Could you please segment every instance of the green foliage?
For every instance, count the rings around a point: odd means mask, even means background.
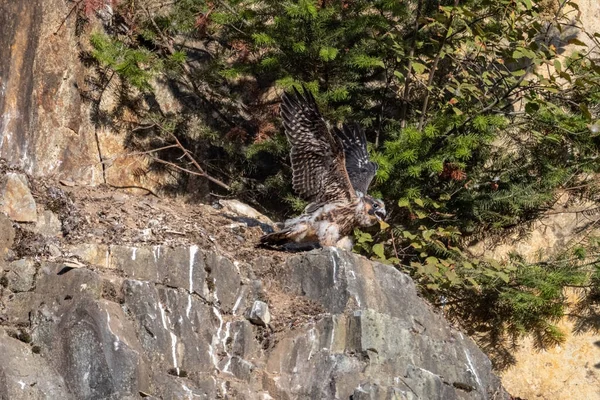
[[[224,0],[216,3],[199,0],[185,0],[148,12],[133,12],[139,4],[125,1],[116,11],[131,22],[129,34],[95,34],[90,38],[96,62],[135,87],[152,92],[152,77],[165,78],[201,107],[183,110],[203,119],[196,124],[210,126],[196,145],[208,171],[229,182],[239,196],[276,212],[299,213],[305,204],[291,193],[287,143],[280,132],[273,91],[305,87],[313,93],[325,116],[333,121],[357,121],[363,125],[372,144],[371,156],[380,165],[372,189],[385,200],[391,219],[378,233],[355,231],[356,251],[383,262],[391,263],[412,274],[432,301],[447,298],[446,307],[462,322],[492,332],[492,338],[534,332],[542,344],[560,340],[560,334],[552,324],[564,311],[563,287],[575,285],[594,287],[600,280],[600,272],[581,269],[597,252],[587,244],[577,244],[570,255],[530,264],[516,257],[502,263],[475,257],[465,252],[466,244],[490,233],[500,238],[525,230],[555,204],[560,193],[597,202],[599,190],[589,177],[599,172],[600,63],[589,55],[581,40],[569,39],[579,50],[574,52],[558,47],[577,17],[564,6],[543,8],[545,3],[526,0],[439,2],[377,0],[323,1]],[[201,129],[184,117],[178,117],[177,135],[190,140],[192,131]],[[598,35],[587,36],[598,45]]]
[[[159,60],[156,55],[145,49],[133,49],[126,46],[122,42],[115,40],[104,34],[97,33],[90,35],[90,42],[94,48],[92,55],[100,64],[113,70],[133,86],[141,90],[150,90],[150,79],[160,70]],[[185,59],[185,54],[180,52],[172,54],[172,62],[182,63]]]

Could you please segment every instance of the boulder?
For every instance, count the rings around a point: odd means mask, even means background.
[[[248,311],[247,315],[247,319],[254,324],[259,325],[265,327],[270,323],[271,318],[268,306],[265,302],[259,301],[255,301],[252,306]]]
[[[0,212],[4,212],[11,220],[19,222],[37,222],[37,210],[35,201],[29,188],[27,178],[24,174],[9,172],[4,177],[0,177]]]
[[[68,390],[63,376],[53,369],[46,358],[39,354],[35,354],[30,346],[14,338],[8,336],[4,331],[0,330],[0,375],[0,398],[15,400],[43,400],[48,398],[71,400],[76,398]]]
[[[61,237],[62,233],[62,226],[60,220],[56,214],[49,210],[44,210],[43,212],[38,214],[38,217],[35,226],[31,229],[33,232],[49,238]]]
[[[26,292],[32,289],[34,284],[34,279],[36,272],[35,262],[30,259],[20,259],[10,263],[6,271],[6,277],[9,289],[13,292]]]

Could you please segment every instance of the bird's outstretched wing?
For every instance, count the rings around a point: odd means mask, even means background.
[[[358,124],[344,124],[341,130],[336,128],[334,131],[336,135],[342,142],[345,155],[345,163],[347,172],[350,180],[355,191],[366,194],[369,186],[377,171],[377,164],[369,160],[366,138],[364,132]]]
[[[311,93],[304,88],[304,95],[300,94],[294,87],[294,95],[283,94],[280,112],[288,141],[291,145],[291,161],[293,173],[293,188],[302,197],[312,203],[311,208],[327,203],[339,201],[344,201],[348,202],[355,198],[356,194],[347,172],[343,147],[341,140],[332,134],[321,114]]]

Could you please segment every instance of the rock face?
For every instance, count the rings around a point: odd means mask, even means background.
[[[130,399],[146,396],[165,399],[203,398],[262,399],[503,399],[509,398],[492,372],[490,362],[470,339],[458,332],[418,296],[410,278],[389,266],[374,263],[346,252],[326,249],[287,258],[274,277],[288,295],[315,302],[322,311],[299,323],[281,324],[278,331],[255,325],[244,317],[259,298],[265,299],[265,290],[253,276],[250,266],[196,246],[173,248],[161,246],[146,247],[108,246],[104,268],[72,268],[60,262],[20,260],[12,262],[5,276],[0,315],[3,319],[0,336],[0,397],[14,399],[50,398],[71,399]],[[284,318],[275,306],[270,321]]]
[[[61,28],[62,23],[73,4],[59,0],[17,0],[0,2],[0,94],[0,156],[31,174],[42,175],[69,176],[93,184],[102,182],[102,169],[99,160],[94,127],[88,116],[89,107],[83,103],[78,89],[83,83],[85,72],[79,58],[75,33],[75,19],[70,17]]]

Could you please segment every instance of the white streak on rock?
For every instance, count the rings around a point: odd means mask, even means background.
[[[307,360],[310,360],[312,356],[316,342],[316,336],[314,327],[312,327],[309,331],[309,337],[308,337],[311,347]]]
[[[187,395],[188,400],[190,400],[192,399],[194,395],[192,391],[184,384],[182,382],[182,388],[183,388]]]
[[[232,314],[235,315],[237,310],[239,307],[241,303],[241,301],[244,295],[244,292],[243,289],[236,301],[232,309]]]
[[[333,267],[333,283],[336,284],[337,282],[337,271],[338,267],[335,254],[339,260],[340,257],[336,247],[332,247],[331,250],[331,256]]]
[[[159,302],[158,304],[161,315],[161,318],[163,326],[165,330],[169,330],[167,326],[166,319],[165,311],[163,306],[162,303]]]
[[[230,322],[227,322],[226,325],[225,334],[222,340],[221,341],[223,347],[225,348],[226,346],[226,342],[230,335]]]
[[[229,367],[231,363],[232,356],[227,349],[227,340],[229,339],[230,335],[230,327],[231,323],[227,321],[226,325],[225,334],[221,342],[223,349],[223,350],[227,356],[227,361],[222,371],[228,373],[232,373],[229,371]],[[237,337],[237,333],[236,331],[236,335]]]
[[[116,352],[119,348],[120,344],[120,338],[114,332],[111,327],[110,323],[111,319],[108,310],[105,310],[107,317],[107,326],[110,333],[114,336],[116,340],[113,343],[114,349]]]
[[[191,308],[192,303],[193,283],[193,268],[196,254],[198,250],[198,246],[194,245],[190,247],[189,264],[189,283],[188,304],[186,310],[186,315],[189,319]]]
[[[332,318],[332,324],[331,337],[329,346],[329,350],[332,351],[334,342],[335,334],[335,326],[336,322],[335,319],[335,315],[333,315]]]
[[[24,390],[24,389],[26,385],[26,383],[21,380],[20,379],[17,383],[20,385],[22,390]]]
[[[483,386],[481,381],[477,373],[477,371],[473,364],[468,351],[465,347],[464,349],[463,349],[468,362],[468,368],[472,373],[475,377],[477,384],[478,382],[479,387],[481,387]]]
[[[226,373],[234,374],[229,370],[231,363],[231,361],[233,357],[227,350],[226,346],[225,349],[225,351],[228,356],[228,359],[223,369],[223,372],[228,372]],[[236,331],[233,337],[232,343],[235,343],[237,340],[237,336],[238,338],[239,331]],[[222,342],[226,344],[227,338]],[[229,328],[228,331],[226,332],[229,332]]]
[[[213,306],[212,308],[213,312],[219,321],[219,326],[217,330],[216,335],[213,335],[211,342],[209,345],[209,355],[216,369],[220,371],[219,365],[219,361],[216,356],[215,352],[215,348],[218,346],[221,341],[221,334],[224,322],[220,312],[217,307]]]
[[[176,368],[177,375],[179,375],[179,370],[177,360],[176,350],[177,344],[177,336],[171,331],[169,331],[171,339],[172,345],[172,351],[173,363],[175,370]]]
[[[229,370],[231,362],[232,357],[230,355],[222,371],[223,372],[231,374],[233,373],[230,371]]]
[[[153,246],[153,255],[155,263],[157,263],[160,256],[161,251],[160,249],[160,245],[155,245],[157,246]]]
[[[132,248],[132,253],[131,260],[134,261],[136,260],[136,256],[137,248],[135,247]]]
[[[217,307],[213,306],[212,308],[213,312],[219,321],[220,324],[216,334],[218,339],[220,340],[220,337],[223,325],[224,322],[221,314]]]
[[[209,344],[209,348],[208,352],[212,362],[216,369],[219,370],[218,365],[218,361],[215,354],[214,349],[212,344]]]
[[[167,321],[171,322],[167,316],[166,318],[164,307],[160,301],[159,301],[158,305],[160,310],[162,323],[164,328],[170,335],[171,340],[172,350],[173,365],[176,371],[179,376],[179,370],[177,362],[177,356],[176,352],[177,342],[177,336],[169,329],[167,325]]]

